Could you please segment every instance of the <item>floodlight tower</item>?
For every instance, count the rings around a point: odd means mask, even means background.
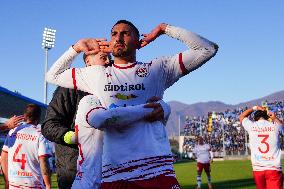
[[[47,88],[46,75],[48,67],[48,51],[54,47],[55,42],[55,38],[56,30],[49,28],[45,28],[43,34],[42,48],[45,50],[45,62],[44,79],[44,103],[47,104]]]

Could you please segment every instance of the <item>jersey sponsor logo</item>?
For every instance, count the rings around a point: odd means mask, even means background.
[[[128,85],[126,82],[125,85],[114,85],[110,83],[109,82],[106,86],[105,84],[104,91],[130,91],[145,90],[145,87],[143,83],[139,84],[132,85],[134,84]]]
[[[149,76],[149,69],[146,67],[141,67],[136,70],[136,75],[139,77],[145,77]]]
[[[118,93],[116,94],[109,97],[111,97],[116,98],[120,100],[128,100],[133,99],[139,97],[137,96],[132,94],[128,95],[120,94],[122,93]]]
[[[20,171],[13,170],[9,170],[9,174],[13,177],[17,176],[18,177],[29,177],[27,178],[33,177],[33,173],[32,172],[22,171],[18,170]]]
[[[118,107],[122,107],[133,106],[135,105],[128,105],[130,104],[126,105],[128,104],[119,105],[112,103],[109,107],[109,109],[117,108]]]
[[[31,141],[37,141],[37,136],[23,133],[15,133],[17,134],[13,134],[12,137],[16,137],[16,139],[24,140]]]
[[[257,161],[271,161],[276,159],[272,156],[260,155],[255,154],[254,156]]]

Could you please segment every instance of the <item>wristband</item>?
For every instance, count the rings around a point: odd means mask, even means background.
[[[257,110],[257,106],[253,106],[252,110],[253,109],[255,112]]]
[[[76,144],[76,140],[75,133],[74,131],[69,131],[65,133],[64,138],[64,142],[67,144]]]

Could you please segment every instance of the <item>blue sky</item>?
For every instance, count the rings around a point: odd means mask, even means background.
[[[284,64],[283,60],[284,46],[284,0],[266,0],[204,0],[196,1],[190,0],[170,1],[160,0],[152,1],[148,0],[140,1],[116,1],[84,0],[80,1],[66,0],[50,0],[46,1],[34,0],[11,0],[1,2],[0,11],[0,62],[1,68],[0,85],[10,90],[19,92],[25,96],[43,102],[43,92],[44,52],[41,48],[42,34],[44,27],[49,26],[57,30],[55,48],[49,51],[49,66],[71,45],[81,38],[88,37],[104,37],[109,38],[112,25],[119,19],[126,19],[132,21],[139,29],[141,33],[148,33],[157,25],[162,22],[182,27],[195,32],[219,44],[219,52],[210,62],[179,81],[171,88],[167,90],[164,97],[166,101],[177,100],[188,104],[216,100],[231,104],[235,104],[261,97],[277,91],[283,90],[283,76]],[[138,61],[148,61],[156,57],[175,54],[186,49],[185,45],[166,36],[162,36],[150,45],[138,51]],[[83,66],[80,56],[73,66]],[[49,100],[56,87],[49,86]]]

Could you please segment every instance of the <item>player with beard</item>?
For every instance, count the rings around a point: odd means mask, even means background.
[[[158,25],[151,33],[143,35],[143,39],[139,42],[139,31],[130,21],[120,20],[113,27],[111,31],[111,38],[110,42],[102,40],[88,39],[84,39],[80,40],[60,57],[51,68],[47,74],[47,81],[57,85],[72,88],[76,88],[97,95],[103,107],[112,108],[145,104],[148,99],[153,96],[163,97],[164,91],[185,75],[198,68],[204,64],[217,53],[218,45],[189,31],[163,23]],[[164,117],[163,113],[157,114],[158,104],[151,105],[154,109],[150,115],[143,119],[123,128],[111,127],[106,128],[104,133],[102,179],[102,183],[101,188],[105,188],[109,189],[116,188],[131,188],[135,189],[144,188],[178,189],[179,185],[176,179],[173,167],[173,159],[168,139],[164,125],[162,121]],[[178,39],[187,45],[190,49],[172,56],[157,58],[149,62],[142,62],[136,61],[136,50],[149,44],[162,34]],[[80,53],[92,54],[101,51],[111,51],[114,57],[114,62],[111,67],[94,66],[86,68],[69,69],[73,59]],[[135,114],[128,114],[132,116]]]

